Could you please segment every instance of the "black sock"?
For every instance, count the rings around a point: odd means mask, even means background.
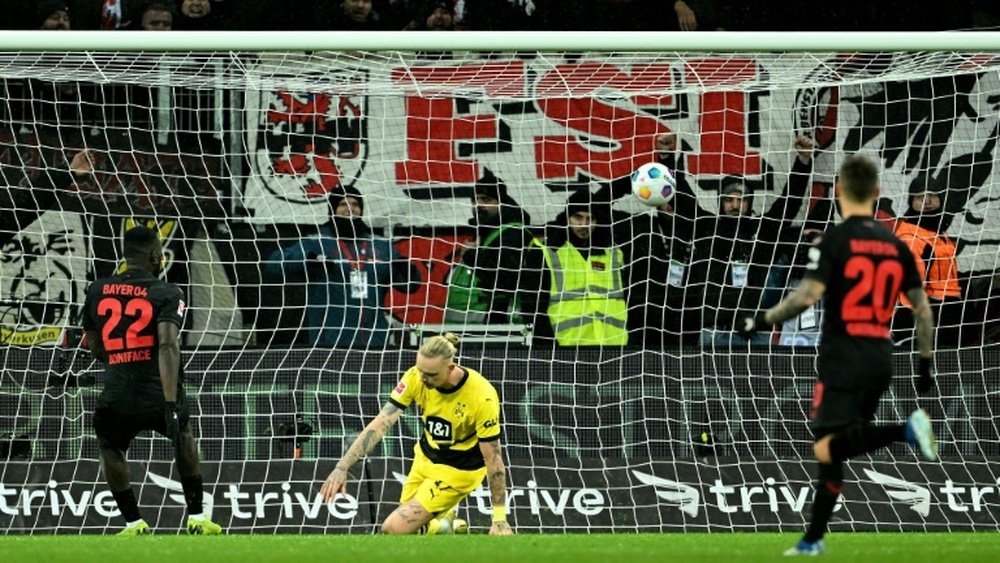
[[[905,425],[899,424],[879,426],[867,424],[863,426],[862,442],[858,454],[868,453],[882,448],[896,442],[901,442],[905,441]]]
[[[819,464],[819,477],[815,484],[815,495],[809,527],[803,539],[808,542],[815,542],[823,538],[843,484],[843,463],[836,462],[832,464]]]
[[[896,442],[905,442],[905,425],[899,424],[879,426],[870,424],[858,424],[837,432],[831,440],[829,446],[832,459],[839,462],[852,458],[858,455],[874,451]]]
[[[133,489],[130,486],[128,489],[117,491],[112,491],[112,495],[116,502],[119,510],[127,523],[137,521],[141,519],[140,513]]]
[[[181,483],[187,505],[189,515],[201,514],[203,510],[202,500],[203,484],[201,474],[195,476],[181,477]]]

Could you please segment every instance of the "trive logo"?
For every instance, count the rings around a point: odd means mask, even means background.
[[[775,513],[787,509],[797,513],[802,512],[807,502],[812,496],[813,488],[809,485],[796,486],[789,484],[779,484],[773,477],[766,477],[761,484],[726,484],[722,479],[715,479],[704,497],[704,505],[728,514],[740,512],[749,513],[764,506],[771,512]],[[676,506],[683,512],[693,517],[698,516],[702,495],[697,487],[684,483],[633,470],[632,475],[643,484],[653,486],[657,495],[667,506]],[[838,503],[834,510],[840,510],[842,504]]]
[[[88,511],[92,509],[99,515],[105,517],[115,517],[120,515],[117,505],[110,491],[106,490],[99,491],[87,490],[79,491],[79,495],[74,495],[70,482],[61,487],[59,482],[51,480],[45,485],[39,485],[35,487],[9,488],[0,481],[0,515],[17,516],[34,516],[46,511],[53,516],[62,515],[66,510],[74,517],[85,517]]]
[[[886,492],[889,497],[910,504],[910,508],[925,518],[929,514],[930,502],[930,492],[927,488],[887,475],[865,468],[864,472],[871,480],[887,488]]]
[[[882,486],[890,498],[910,504],[909,508],[921,516],[926,517],[930,514],[931,498],[931,491],[929,487],[920,485],[868,469],[864,469],[865,475],[874,482]],[[962,513],[971,511],[978,512],[989,510],[989,506],[995,501],[988,501],[984,500],[987,495],[998,495],[998,487],[990,486],[978,486],[974,484],[960,486],[950,479],[946,479],[942,487],[936,488],[937,492],[945,496],[945,503],[950,511]],[[1000,478],[995,483],[1000,486]]]
[[[608,507],[608,501],[603,492],[597,488],[561,489],[540,488],[535,480],[528,480],[525,487],[508,487],[506,508],[517,513],[527,508],[531,515],[551,514],[557,516],[562,516],[568,512],[574,512],[583,516],[595,516],[605,511]],[[470,510],[473,506],[483,516],[491,514],[491,492],[485,486],[480,486],[470,494]],[[392,475],[401,484],[405,483],[407,475],[393,471]]]
[[[251,493],[242,491],[239,485],[231,484],[227,485],[227,490],[221,495],[228,501],[233,520],[248,520],[279,517],[286,518],[300,518],[311,520],[324,517],[324,511],[331,517],[338,520],[353,520],[358,513],[359,504],[357,498],[352,495],[338,494],[330,503],[324,503],[320,492],[311,493],[310,483],[295,483],[303,490],[294,490],[291,482],[281,482],[275,487]]]
[[[633,475],[644,484],[654,486],[657,496],[665,501],[669,506],[676,506],[683,512],[693,517],[698,515],[700,503],[700,494],[697,489],[686,484],[633,470]]]
[[[358,513],[358,500],[351,495],[339,495],[329,503],[324,503],[319,492],[312,494],[308,483],[297,483],[303,490],[294,490],[291,482],[279,482],[270,490],[259,490],[252,493],[242,491],[239,485],[228,484],[222,496],[227,502],[234,520],[262,519],[272,517],[293,518],[298,517],[308,520],[321,518],[324,506],[329,515],[338,520],[352,520]],[[170,499],[181,505],[186,504],[181,483],[148,471],[147,473],[151,481],[162,488],[176,493],[168,495]],[[211,518],[214,500],[210,493],[203,492],[203,510]]]
[[[788,509],[800,514],[813,496],[813,488],[810,484],[797,486],[790,483],[780,483],[771,477],[766,477],[761,484],[727,484],[721,479],[715,479],[703,495],[698,483],[689,484],[633,470],[632,475],[644,485],[652,486],[662,505],[678,508],[682,512],[692,517],[697,517],[701,507],[716,509],[726,514],[747,513],[766,508],[773,513]],[[871,482],[881,486],[889,498],[906,504],[921,517],[929,517],[932,503],[932,493],[940,493],[942,511],[946,505],[949,511],[962,513],[987,511],[994,499],[985,497],[1000,495],[1000,478],[995,485],[959,484],[948,478],[941,487],[915,483],[866,468],[863,472]],[[843,496],[834,508],[835,512],[842,508]],[[865,498],[864,502],[870,502],[871,498]]]

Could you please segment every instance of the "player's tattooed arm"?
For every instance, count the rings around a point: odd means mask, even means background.
[[[912,311],[915,323],[915,331],[919,348],[920,356],[926,358],[931,358],[933,351],[933,317],[928,299],[924,290],[918,287],[907,291],[907,296],[912,304]]]
[[[480,448],[484,458],[487,468],[487,475],[491,494],[491,498],[493,506],[504,506],[506,501],[506,472],[499,440],[493,440],[486,442],[480,442]]]
[[[490,530],[490,535],[510,535],[514,533],[506,519],[506,472],[499,439],[478,443],[486,465],[488,481],[491,493],[491,499],[493,510],[493,523]]]
[[[346,471],[352,467],[356,462],[368,454],[382,439],[388,431],[400,418],[402,410],[393,403],[387,402],[377,417],[370,422],[352,444],[348,450],[337,464],[337,468]]]
[[[818,302],[824,293],[826,288],[825,283],[809,278],[804,278],[797,288],[781,302],[767,311],[765,320],[772,325],[777,325],[797,316]]]
[[[330,473],[321,488],[321,493],[323,500],[328,502],[338,494],[346,494],[347,489],[348,471],[355,463],[370,452],[381,440],[389,429],[401,417],[402,409],[390,402],[385,404],[377,417],[371,421],[354,441],[348,450]]]

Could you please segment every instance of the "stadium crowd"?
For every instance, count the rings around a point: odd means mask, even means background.
[[[945,10],[939,2],[913,1],[904,3],[845,0],[834,2],[808,2],[804,0],[759,0],[751,2],[735,0],[348,0],[248,1],[226,0],[10,0],[14,8],[8,11],[0,28],[44,29],[257,30],[428,30],[612,30],[691,31],[737,30],[749,31],[816,30],[862,31],[867,30],[904,31],[994,28],[1000,25],[1000,10],[995,3],[966,0],[951,1]]]

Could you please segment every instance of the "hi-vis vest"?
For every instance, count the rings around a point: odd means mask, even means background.
[[[597,345],[622,346],[628,343],[628,334],[626,330],[627,306],[624,296],[622,276],[623,254],[620,249],[610,249],[600,254],[593,254],[586,258],[568,241],[555,251],[545,246],[545,257],[551,276],[550,300],[548,314],[559,345],[564,346]]]
[[[929,298],[939,300],[949,297],[961,297],[961,290],[958,281],[958,271],[956,259],[956,246],[946,235],[926,229],[905,221],[898,221],[895,228],[895,235],[908,246],[915,258],[920,275],[925,280],[924,288]],[[932,258],[928,264],[923,259],[923,254],[929,245],[932,250]],[[909,302],[904,299],[904,304]]]

